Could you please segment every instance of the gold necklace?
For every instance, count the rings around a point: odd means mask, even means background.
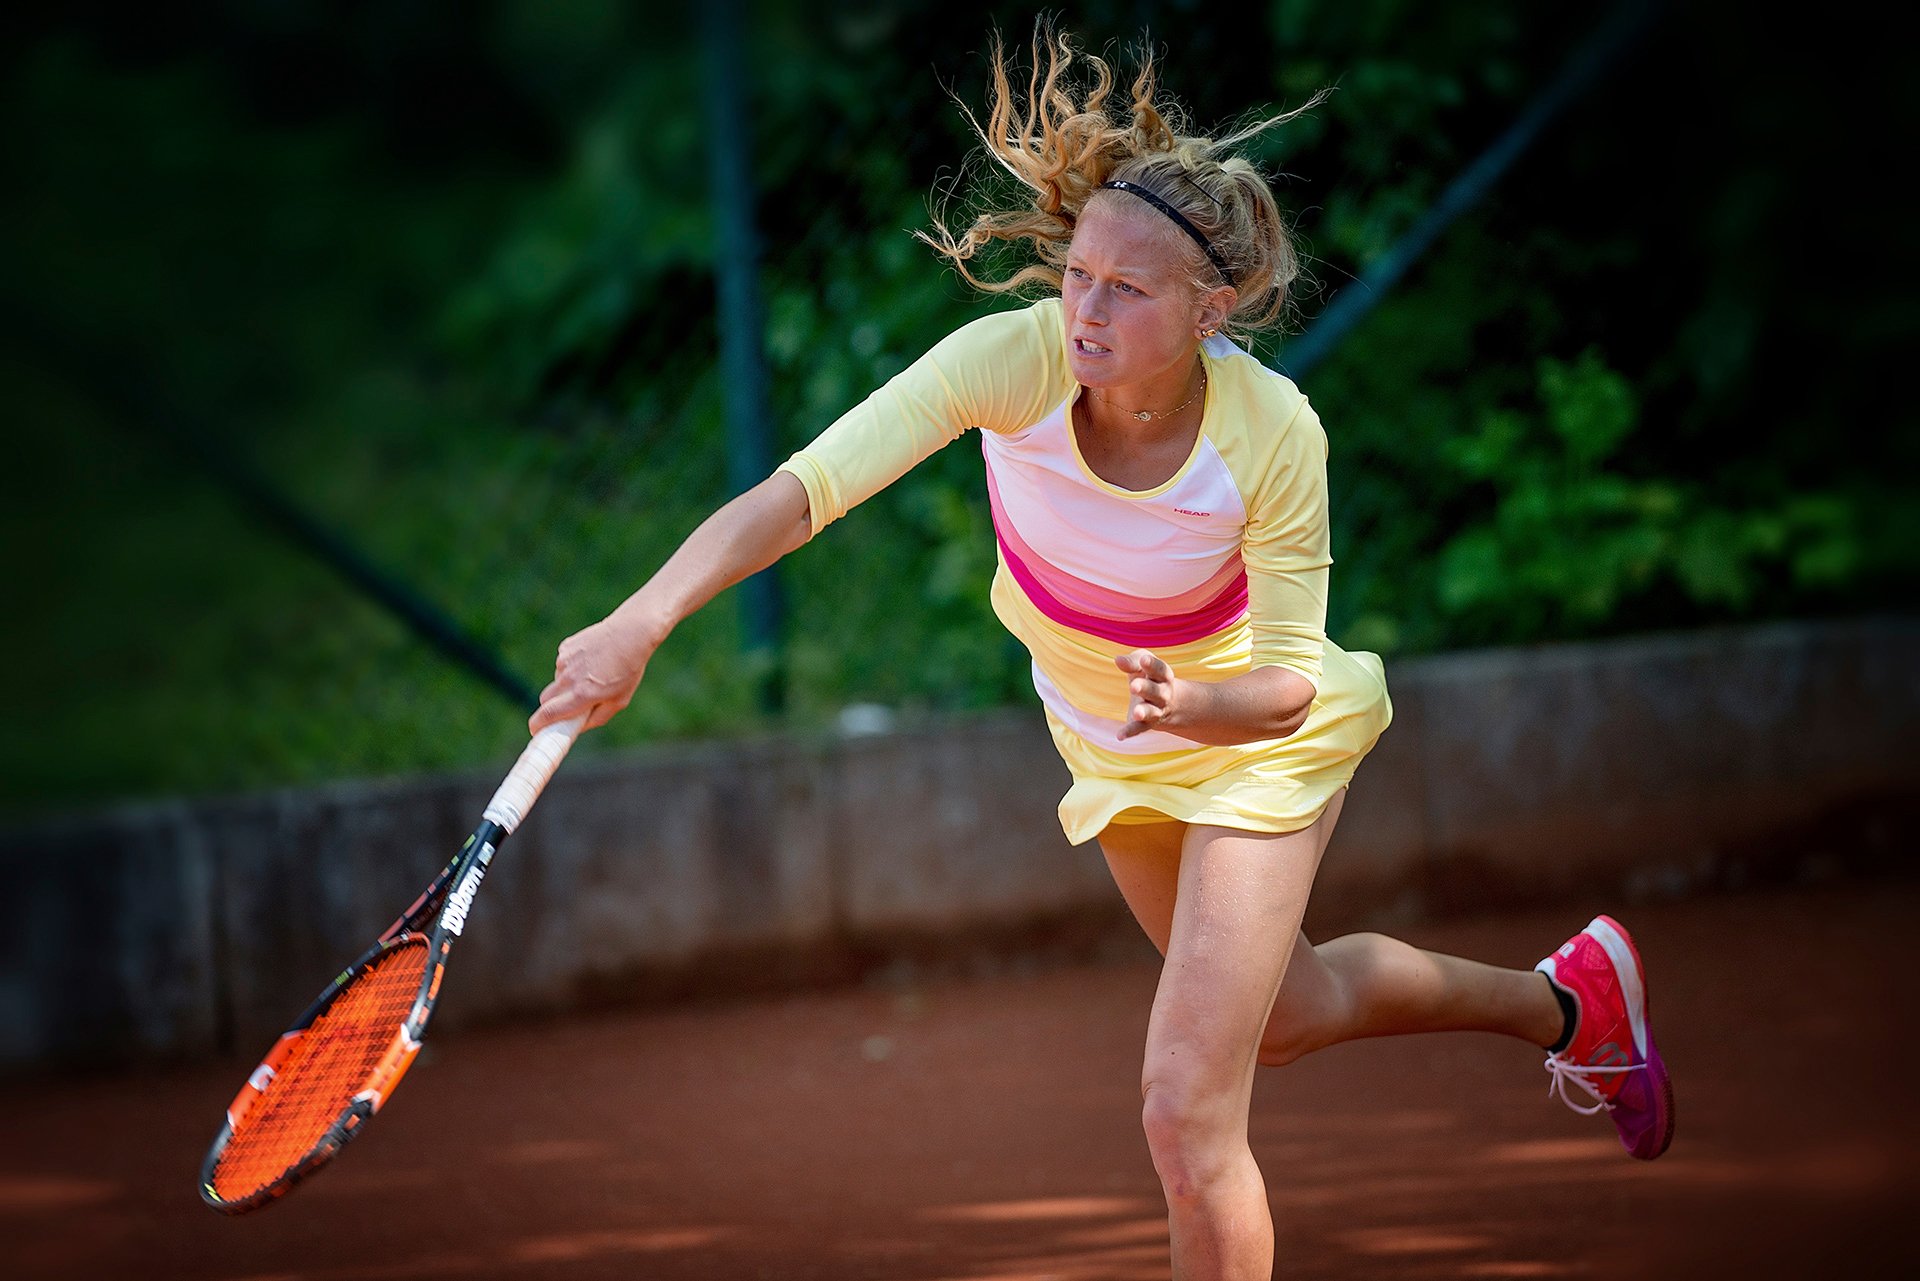
[[[1207,374],[1204,362],[1200,368],[1201,377],[1197,388],[1179,405],[1167,411],[1153,411],[1149,410],[1135,411],[1121,409],[1117,411],[1142,422],[1148,422],[1176,415],[1192,404],[1197,397],[1204,391],[1207,384]],[[1112,401],[1103,394],[1098,397],[1102,402],[1111,405]]]

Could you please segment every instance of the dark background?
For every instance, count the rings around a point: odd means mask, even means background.
[[[710,78],[738,85],[748,112],[773,459],[782,458],[958,323],[1009,302],[973,297],[911,236],[972,148],[954,100],[981,104],[990,24],[1024,47],[1033,7],[748,5],[721,53],[690,16],[663,6],[519,3],[72,5],[7,20],[0,83],[10,176],[0,248],[12,491],[0,519],[6,571],[0,804],[14,811],[502,760],[524,735],[522,709],[338,572],[360,565],[523,686],[544,684],[558,640],[617,605],[729,491],[715,266],[740,259],[711,198]],[[1916,331],[1910,211],[1891,196],[1916,120],[1910,58],[1882,18],[1838,8],[1778,28],[1731,4],[1649,5],[1638,33],[1327,358],[1299,376],[1331,432],[1336,564],[1331,634],[1393,656],[1768,619],[1908,611],[1919,574],[1913,413],[1894,386]],[[1284,369],[1289,346],[1594,44],[1612,10],[1503,3],[1297,2],[1267,5],[1087,4],[1060,16],[1088,47],[1154,40],[1167,86],[1204,129],[1335,86],[1331,100],[1260,147],[1311,258],[1292,328],[1258,347]],[[730,599],[688,622],[659,656],[632,711],[584,747],[590,753],[663,738],[826,726],[852,702],[923,714],[1030,700],[1025,662],[985,604],[994,548],[972,449],[938,456],[784,565],[779,644],[755,650]]]

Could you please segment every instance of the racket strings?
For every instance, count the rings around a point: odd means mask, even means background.
[[[423,939],[391,948],[357,976],[287,1050],[260,1098],[239,1119],[212,1175],[213,1190],[224,1199],[236,1201],[276,1182],[315,1149],[391,1049],[417,997],[430,955]]]

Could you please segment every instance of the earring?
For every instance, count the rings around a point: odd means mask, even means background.
[[[1209,339],[1218,335],[1219,331],[1217,327],[1210,327],[1202,332],[1201,337],[1204,339]]]

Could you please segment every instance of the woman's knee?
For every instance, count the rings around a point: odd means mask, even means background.
[[[1316,948],[1302,944],[1297,950],[1262,1035],[1257,1058],[1261,1066],[1286,1066],[1309,1053],[1343,1039],[1352,1011],[1352,996],[1337,973],[1328,967]]]
[[[1281,1067],[1289,1065],[1319,1046],[1310,1044],[1297,1028],[1289,1026],[1274,1027],[1271,1023],[1261,1042],[1257,1057],[1258,1064],[1263,1067]]]
[[[1149,1079],[1143,1083],[1142,1125],[1154,1163],[1169,1198],[1198,1196],[1233,1163],[1244,1144],[1246,1118],[1243,1091],[1209,1090],[1194,1083],[1175,1079]]]
[[[1259,1046],[1257,1061],[1262,1067],[1283,1067],[1332,1042],[1323,1024],[1316,1020],[1283,1017],[1278,1010],[1270,1021]]]

